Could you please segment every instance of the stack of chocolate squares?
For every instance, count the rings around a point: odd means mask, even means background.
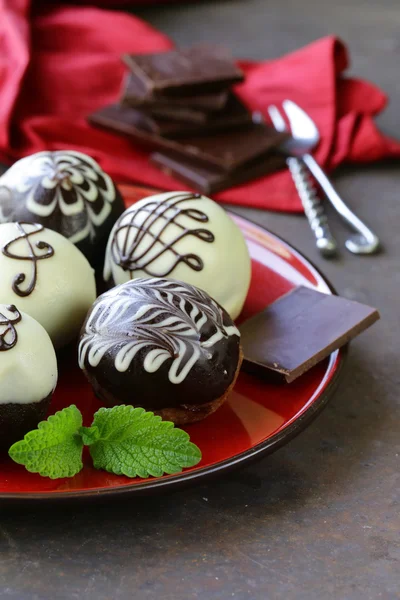
[[[243,81],[243,74],[226,51],[219,47],[199,45],[188,49],[175,50],[158,54],[136,55],[123,55],[123,60],[130,70],[125,80],[120,103],[104,107],[87,118],[91,124],[108,129],[128,137],[135,143],[153,152],[149,159],[164,171],[182,180],[195,190],[208,194],[260,177],[284,166],[284,158],[279,152],[279,146],[287,136],[255,120],[252,114],[232,91],[232,86]]]

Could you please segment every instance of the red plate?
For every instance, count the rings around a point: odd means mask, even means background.
[[[119,494],[124,493],[149,494],[203,479],[245,464],[275,450],[304,428],[327,402],[341,369],[345,352],[337,350],[327,359],[290,385],[283,385],[266,383],[241,372],[234,390],[224,406],[205,420],[187,428],[193,442],[201,448],[204,457],[200,464],[177,475],[146,479],[129,479],[93,469],[88,455],[84,459],[85,465],[81,473],[70,479],[50,480],[28,472],[5,457],[0,466],[0,499],[56,499]],[[281,296],[293,287],[300,284],[309,286],[326,293],[332,293],[332,289],[321,274],[298,252],[273,234],[241,218],[234,216],[247,240],[252,259],[253,272],[251,286],[242,317],[247,318]],[[89,425],[93,414],[100,406],[76,363],[75,352],[70,350],[60,357],[60,379],[51,407],[52,413],[75,402],[83,413],[85,424]],[[123,189],[129,204],[135,199],[128,187]]]

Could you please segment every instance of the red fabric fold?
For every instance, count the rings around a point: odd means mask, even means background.
[[[98,108],[118,99],[125,69],[119,58],[123,52],[140,53],[167,50],[173,46],[169,39],[138,18],[119,12],[90,7],[32,3],[28,0],[0,0],[0,160],[10,162],[30,153],[46,149],[77,149],[92,155],[117,181],[136,182],[163,189],[185,189],[183,184],[161,173],[148,162],[148,155],[124,138],[92,128],[85,121],[86,116]],[[268,104],[279,104],[287,97],[297,102],[316,122],[321,134],[321,142],[315,153],[317,159],[326,169],[332,169],[343,162],[368,162],[390,157],[400,157],[400,143],[381,135],[372,118],[385,108],[387,100],[383,92],[373,84],[344,76],[349,60],[347,50],[341,41],[333,37],[326,37],[281,58],[260,63],[241,62],[247,80],[236,89],[250,108],[260,110],[266,117]],[[223,202],[284,211],[300,211],[301,206],[289,174],[284,171],[217,194],[215,198]]]

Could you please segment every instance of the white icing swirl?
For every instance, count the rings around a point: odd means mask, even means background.
[[[110,214],[112,209],[111,205],[116,197],[116,189],[112,180],[91,157],[77,151],[61,151],[49,152],[43,151],[27,157],[14,164],[0,179],[0,185],[25,195],[25,206],[32,214],[42,218],[49,218],[58,208],[64,217],[73,217],[86,212],[87,218],[83,227],[69,238],[72,243],[77,243],[89,236],[93,238],[95,234],[95,228],[101,226]],[[39,200],[43,193],[47,193],[49,201],[43,202]],[[4,222],[4,217],[0,213],[0,218]]]
[[[173,359],[168,372],[169,381],[174,384],[182,383],[198,360],[211,358],[210,348],[222,339],[235,335],[240,337],[239,331],[222,310],[206,293],[192,286],[173,280],[152,278],[134,280],[119,286],[104,294],[95,303],[89,316],[79,346],[79,365],[83,369],[86,361],[92,367],[97,367],[107,352],[113,351],[115,368],[120,372],[127,371],[138,352],[143,350],[143,368],[149,373],[154,373],[169,359]],[[211,333],[205,340],[204,337],[211,329]]]

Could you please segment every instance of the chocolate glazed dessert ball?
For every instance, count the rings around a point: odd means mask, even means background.
[[[37,320],[46,329],[57,349],[77,337],[88,310],[96,297],[96,290],[94,272],[87,260],[79,250],[63,236],[38,224],[20,222],[0,224],[0,303],[14,304]]]
[[[20,311],[13,305],[0,304],[0,447],[7,450],[12,443],[21,439],[29,431],[35,428],[39,422],[45,417],[51,398],[57,382],[57,364],[55,352],[49,336],[43,327],[30,316]]]
[[[40,152],[19,160],[0,178],[0,222],[26,221],[38,223],[57,232],[66,237],[79,248],[93,266],[102,267],[108,237],[114,223],[124,210],[123,200],[113,181],[92,158],[79,152],[64,150],[66,151]]]
[[[249,253],[241,230],[223,208],[205,196],[186,192],[169,192],[145,198],[127,209],[114,226],[108,242],[104,272],[104,278],[109,287],[123,283],[131,279],[146,277],[173,278],[196,286],[208,293],[227,310],[234,320],[241,311],[250,285],[251,265]]]
[[[79,362],[98,397],[107,405],[130,404],[154,411],[165,419],[180,424],[198,421],[215,411],[224,401],[235,383],[242,360],[239,331],[225,310],[206,293],[190,285],[175,280],[147,278],[134,280],[118,286],[100,296],[89,312],[81,333],[79,348]]]

